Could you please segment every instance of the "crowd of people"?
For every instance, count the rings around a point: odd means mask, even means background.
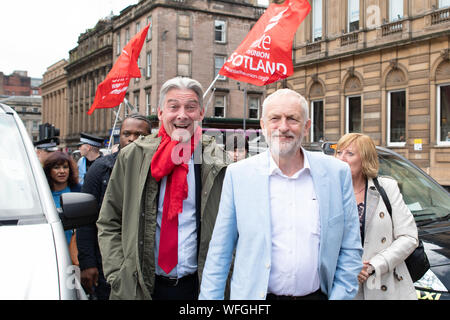
[[[248,142],[244,134],[229,135],[222,147],[210,136],[202,133],[200,124],[204,117],[203,90],[199,82],[191,78],[177,77],[167,81],[161,88],[158,112],[160,129],[151,134],[151,125],[147,118],[138,114],[129,115],[121,124],[119,150],[105,157],[100,154],[101,138],[83,133],[80,138],[80,159],[77,164],[65,153],[40,147],[38,151],[57,207],[60,193],[81,191],[95,195],[100,208],[97,223],[67,231],[67,240],[72,249],[72,262],[80,266],[82,286],[92,299],[117,299],[191,300],[204,299],[283,300],[374,299],[417,299],[414,286],[404,261],[418,245],[417,227],[394,179],[378,176],[378,160],[374,142],[369,136],[358,133],[347,133],[338,141],[335,157],[305,150],[301,143],[311,127],[306,99],[291,89],[280,89],[268,96],[263,103],[260,124],[268,145],[267,151],[249,157]],[[393,214],[389,215],[376,187],[377,182],[383,186],[390,198]]]

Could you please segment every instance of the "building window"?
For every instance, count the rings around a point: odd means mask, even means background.
[[[312,35],[313,41],[318,41],[322,39],[322,0],[313,0],[312,9]]]
[[[249,96],[248,99],[248,108],[249,116],[248,114],[249,119],[259,119],[260,99],[258,96]]]
[[[124,110],[124,117],[127,117],[129,113],[128,108],[129,110],[129,95],[128,92],[125,96],[126,102],[128,103],[125,103],[125,100],[123,104]]]
[[[137,61],[138,68],[140,72],[140,73],[142,77],[142,74],[141,69],[142,71],[141,64],[141,58],[139,54]],[[135,78],[135,83],[138,83],[140,80],[140,78],[138,77]]]
[[[150,52],[148,52],[146,56],[146,78],[151,78],[151,74],[152,58],[152,53]]]
[[[147,19],[147,25],[150,24],[150,25],[147,35],[147,41],[150,41],[152,38],[152,29],[153,25],[152,20],[152,16],[148,16]]]
[[[121,39],[120,34],[119,32],[116,36],[116,55],[120,55],[121,53]]]
[[[146,111],[145,115],[148,116],[150,114],[151,106],[151,95],[150,91],[146,91],[146,106],[145,113]]]
[[[359,14],[360,16],[359,7],[359,0],[348,0],[348,32],[351,32],[359,30]]]
[[[226,22],[221,20],[215,20],[215,41],[221,43],[225,43],[226,41]]]
[[[346,133],[355,132],[362,132],[361,129],[361,122],[362,124],[361,117],[361,96],[350,96],[346,98]]]
[[[135,92],[134,95],[134,102],[135,112],[139,113],[139,92]]]
[[[141,31],[141,27],[140,22],[136,22],[136,34],[140,32]]]
[[[442,143],[446,144],[450,144],[450,84],[445,84],[447,85],[442,85],[438,87],[437,98],[437,118],[438,122],[437,127],[438,131],[437,134],[437,138],[438,144]]]
[[[224,56],[214,56],[214,76],[215,78],[224,64],[226,60],[226,57]],[[226,78],[225,76],[221,75],[219,75],[218,80],[225,80]]]
[[[389,3],[389,21],[394,21],[402,19],[403,15],[403,0],[390,0]]]
[[[184,51],[178,51],[177,56],[177,75],[180,76],[185,76],[190,77],[191,75],[191,56],[190,52]]]
[[[323,100],[312,101],[311,106],[311,142],[316,142],[323,141],[324,139],[324,117]]]
[[[443,8],[448,7],[450,6],[450,0],[439,0],[439,8]]]
[[[214,117],[218,117],[222,118],[225,117],[226,100],[226,96],[224,95],[215,95],[214,100]]]
[[[126,28],[125,33],[125,45],[128,44],[128,43],[130,40],[131,39],[130,34],[130,29],[128,28]]]
[[[387,133],[388,135],[387,140],[388,146],[404,146],[406,142],[406,94],[403,90],[401,91],[392,91],[388,93],[387,128]]]
[[[185,14],[179,14],[178,17],[178,23],[177,34],[179,38],[183,38],[187,39],[191,38],[191,30],[190,26],[191,22],[190,16]]]

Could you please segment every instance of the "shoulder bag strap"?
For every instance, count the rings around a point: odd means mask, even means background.
[[[390,202],[386,193],[384,189],[379,183],[377,179],[377,177],[376,176],[373,180],[374,184],[381,196],[384,202],[391,217],[392,217],[392,208]]]

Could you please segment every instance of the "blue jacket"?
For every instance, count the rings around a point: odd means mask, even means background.
[[[270,152],[266,152],[230,165],[226,173],[223,185],[218,215],[210,244],[202,277],[200,299],[222,299],[234,249],[236,250],[231,286],[230,298],[243,300],[266,299],[271,263],[271,223],[269,187],[269,162]],[[362,252],[358,213],[353,191],[351,174],[348,165],[332,157],[319,153],[305,152],[310,164],[314,187],[319,203],[320,221],[321,225],[319,259],[319,273],[321,290],[331,299],[353,299],[358,289],[357,277],[362,267]]]

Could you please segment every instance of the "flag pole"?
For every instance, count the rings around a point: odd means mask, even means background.
[[[213,86],[218,79],[220,75],[219,72],[212,82],[208,88],[204,93],[203,98],[204,99],[209,91]]]
[[[204,93],[203,96],[203,98],[204,100],[207,94],[211,89],[215,83],[218,79],[220,75],[219,73],[218,73],[210,85]],[[209,106],[206,106],[204,114],[206,115],[207,107]]]
[[[207,103],[205,104],[204,102],[205,108],[204,114],[206,115],[206,113],[208,109],[208,108],[211,103],[212,98],[216,89],[215,87],[212,91],[211,95]]]
[[[118,119],[122,105],[124,102],[122,102],[119,106],[119,108],[117,112],[116,111],[116,115],[113,127],[111,131],[111,135],[109,140],[108,149],[109,150],[111,150],[112,141],[114,133],[114,132]],[[124,101],[127,99],[125,97]]]

